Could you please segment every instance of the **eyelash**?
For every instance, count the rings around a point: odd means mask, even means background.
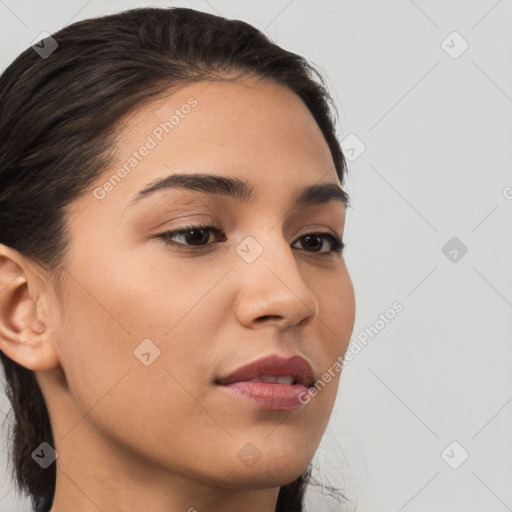
[[[178,250],[189,251],[197,250],[212,244],[207,244],[196,246],[188,246],[182,243],[172,242],[168,240],[169,237],[177,235],[186,235],[192,230],[202,230],[211,232],[218,236],[221,232],[221,230],[209,225],[187,225],[183,229],[171,231],[168,231],[159,235],[158,238],[161,238],[165,244],[175,246]],[[307,233],[301,236],[298,240],[307,236],[315,235],[318,236],[323,237],[331,242],[331,249],[326,253],[317,253],[314,251],[305,251],[314,254],[320,254],[326,256],[328,256],[334,253],[341,254],[343,251],[346,245],[342,240],[330,233],[322,232],[316,232],[314,233]]]

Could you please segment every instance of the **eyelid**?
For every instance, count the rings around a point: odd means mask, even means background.
[[[343,232],[340,236],[335,230],[327,226],[318,224],[311,224],[302,228],[300,232],[304,231],[304,233],[296,236],[300,237],[306,235],[319,230],[324,233],[326,229],[327,230],[331,231],[331,234],[336,237],[341,239],[343,235]]]
[[[183,221],[183,228],[187,228],[191,225],[206,225],[207,223],[212,225],[216,224],[214,217],[210,214],[205,213],[203,214],[199,213],[195,214],[188,213],[184,213],[177,216],[173,216],[172,219],[166,220],[153,227],[155,231],[165,229],[163,226],[166,226],[167,224],[176,222],[183,218],[192,219]],[[177,226],[172,226],[168,231],[183,229],[179,223]]]

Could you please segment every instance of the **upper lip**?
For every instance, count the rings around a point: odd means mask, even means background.
[[[248,381],[265,375],[272,376],[290,376],[298,383],[308,387],[312,386],[313,380],[313,371],[311,365],[303,358],[297,355],[287,358],[282,357],[278,355],[271,355],[259,359],[239,368],[229,375],[218,379],[218,383],[223,385],[239,381]]]

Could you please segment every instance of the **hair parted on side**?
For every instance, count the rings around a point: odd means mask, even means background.
[[[275,44],[258,29],[240,20],[232,20],[187,8],[137,8],[115,14],[77,22],[51,34],[59,46],[47,58],[43,58],[32,48],[26,49],[8,66],[0,77],[0,243],[13,248],[51,272],[57,285],[62,272],[62,262],[69,243],[69,234],[66,228],[66,207],[85,192],[104,172],[115,154],[116,126],[132,111],[146,102],[177,87],[200,81],[229,81],[247,76],[284,85],[300,97],[316,121],[329,147],[337,175],[342,185],[347,171],[346,164],[336,133],[336,107],[328,93],[322,76],[306,59]],[[45,469],[34,463],[31,454],[44,440],[54,446],[52,427],[45,401],[33,372],[13,361],[0,351],[5,378],[4,390],[11,404],[13,412],[10,453],[13,466],[13,479],[18,491],[29,495],[36,510],[48,510],[54,495],[56,480],[56,463]],[[303,500],[311,469],[310,465],[301,477],[280,489],[276,512],[298,512],[303,510]]]

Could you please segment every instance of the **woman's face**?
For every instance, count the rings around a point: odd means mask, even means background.
[[[48,400],[59,454],[64,465],[83,450],[82,471],[97,471],[99,458],[118,464],[136,461],[148,477],[171,472],[230,488],[266,487],[286,484],[299,476],[311,461],[328,421],[337,391],[339,373],[331,369],[345,352],[353,327],[355,309],[353,287],[342,255],[333,250],[329,235],[309,238],[305,234],[326,233],[342,239],[346,211],[342,201],[295,203],[305,187],[328,183],[340,187],[328,147],[312,115],[296,95],[279,85],[245,81],[229,83],[198,82],[139,108],[121,127],[116,160],[87,193],[70,205],[68,213],[70,244],[66,257],[60,316],[47,328],[62,368],[61,378],[50,378],[51,371],[37,374]],[[331,368],[330,382],[306,403],[268,401],[246,398],[217,382],[240,367],[270,354],[283,357],[300,356],[311,365],[315,381]],[[211,184],[202,191],[180,186],[163,188],[138,196],[139,192],[163,177],[202,173],[239,180],[251,190],[250,197],[213,192]],[[191,226],[206,226],[219,230],[169,235],[164,234]]]

